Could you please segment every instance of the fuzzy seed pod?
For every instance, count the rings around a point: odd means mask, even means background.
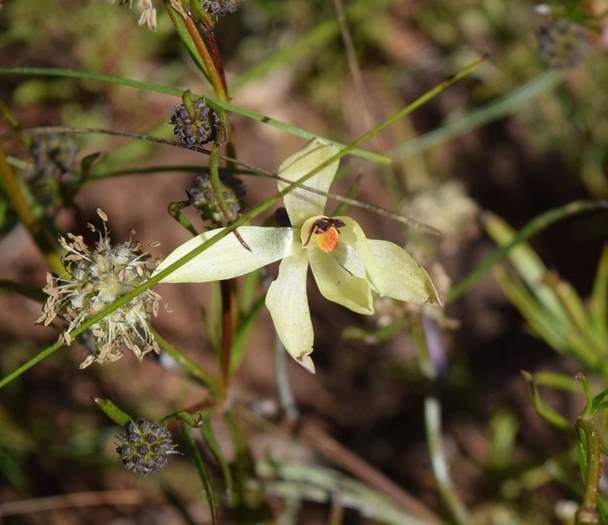
[[[112,246],[106,224],[107,218],[103,211],[97,210],[103,221],[103,233],[90,224],[91,229],[100,235],[94,249],[89,249],[81,236],[67,234],[68,239],[60,238],[60,243],[68,253],[63,260],[70,277],[62,278],[47,274],[47,285],[43,290],[49,297],[37,322],[49,325],[58,315],[70,323],[63,335],[68,345],[72,341],[69,332],[76,328],[87,318],[97,313],[119,297],[139,286],[151,276],[156,264],[134,239]],[[88,347],[90,354],[79,367],[84,368],[96,361],[101,364],[121,359],[125,345],[141,360],[145,354],[151,351],[158,353],[159,349],[150,329],[151,318],[157,314],[161,296],[148,289],[91,327]]]
[[[547,23],[540,28],[537,33],[537,38],[539,49],[539,53],[542,59],[549,67],[562,68],[574,67],[583,61],[586,57],[590,49],[590,45],[587,34],[584,28],[577,24],[568,20],[562,20],[552,21]]]
[[[219,19],[229,14],[236,12],[238,5],[238,0],[203,0],[203,7],[208,14],[217,21]]]
[[[207,105],[204,99],[200,98],[193,102],[193,113],[191,116],[184,105],[177,106],[174,111],[169,122],[174,125],[174,134],[179,142],[190,148],[201,147],[208,143],[221,141],[222,135],[222,123],[217,113]]]
[[[241,181],[231,176],[223,177],[220,183],[222,198],[224,202],[223,207],[220,199],[216,194],[213,189],[210,175],[205,174],[196,176],[194,187],[188,190],[187,193],[190,203],[198,210],[203,220],[209,220],[215,227],[228,225],[237,219],[242,208],[242,199],[245,195],[245,191]]]
[[[150,421],[140,417],[137,421],[132,421],[127,424],[125,430],[115,437],[120,443],[116,448],[126,469],[144,476],[160,471],[166,467],[169,455],[178,453],[171,434],[165,426]]]

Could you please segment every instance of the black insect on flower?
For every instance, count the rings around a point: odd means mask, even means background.
[[[232,176],[222,176],[220,183],[220,195],[214,190],[210,175],[206,174],[201,174],[196,177],[193,188],[187,190],[188,202],[197,209],[200,214],[202,219],[210,221],[214,227],[221,226],[229,224],[237,219],[242,209],[242,198],[246,195],[242,182],[238,179]]]
[[[581,26],[571,21],[563,19],[549,21],[543,24],[537,32],[537,39],[541,58],[548,66],[558,68],[566,68],[573,67],[581,63],[586,57],[590,49],[590,44],[586,30]]]
[[[189,108],[183,104],[176,107],[170,119],[170,123],[174,126],[174,135],[181,144],[193,149],[214,142],[219,142],[223,136],[223,128],[221,120],[217,113],[211,108],[210,108],[202,97],[191,103]]]
[[[129,422],[122,433],[115,436],[119,443],[116,449],[126,469],[144,476],[157,472],[165,468],[168,462],[168,455],[178,454],[171,434],[165,426],[142,418],[136,420]]]
[[[203,7],[208,14],[217,21],[219,19],[229,14],[236,12],[238,5],[238,0],[203,0]]]

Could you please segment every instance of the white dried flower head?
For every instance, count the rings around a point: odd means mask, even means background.
[[[140,12],[140,17],[137,23],[141,26],[146,25],[150,30],[155,31],[157,26],[157,13],[152,0],[137,0],[137,8]],[[123,5],[128,4],[129,8],[133,8],[134,0],[118,0],[118,5]],[[113,6],[117,0],[108,0]]]
[[[60,242],[67,252],[63,260],[70,277],[65,279],[47,274],[47,284],[44,291],[49,297],[37,322],[48,325],[58,316],[63,317],[69,324],[64,334],[67,345],[71,343],[69,332],[76,328],[87,318],[97,313],[121,296],[139,286],[149,278],[157,264],[131,235],[128,241],[112,246],[106,223],[108,219],[104,212],[97,210],[103,222],[103,232],[88,224],[89,228],[98,233],[100,237],[92,250],[87,247],[82,237],[67,233],[67,239],[61,238]],[[91,327],[90,332],[90,354],[79,367],[84,368],[96,361],[101,364],[119,359],[123,354],[124,347],[128,348],[141,360],[150,350],[158,353],[159,349],[150,330],[150,319],[158,313],[160,296],[151,290],[147,290]]]

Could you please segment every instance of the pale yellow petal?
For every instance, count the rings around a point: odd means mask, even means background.
[[[424,268],[402,248],[390,241],[367,239],[362,229],[358,223],[349,217],[339,217],[347,225],[342,229],[341,241],[353,247],[364,265],[366,273],[376,292],[380,295],[416,304],[430,303],[435,304],[441,304],[440,300],[430,277]]]
[[[266,305],[271,315],[277,334],[287,351],[298,363],[311,372],[315,372],[314,364],[310,356],[313,350],[314,334],[308,303],[306,287],[306,281],[308,266],[308,261],[303,251],[282,259],[277,279],[271,283],[266,296]]]
[[[250,226],[243,226],[238,229],[240,236],[251,249],[250,252],[232,232],[160,281],[166,283],[207,282],[227,279],[243,275],[290,255],[295,248],[299,249],[299,241],[296,246],[293,241],[293,229]],[[155,273],[160,272],[223,229],[213,229],[187,241],[174,250],[168,257],[161,262]]]
[[[335,145],[323,143],[319,141],[313,141],[304,148],[291,156],[280,165],[278,173],[281,178],[294,182],[306,175],[338,153],[339,149]],[[293,226],[300,226],[308,218],[315,215],[323,214],[327,197],[298,188],[285,195],[284,203]],[[305,186],[325,192],[329,190],[339,165],[339,159],[322,169],[304,183]],[[278,187],[280,191],[289,185],[287,182],[278,181]]]
[[[306,251],[319,291],[327,299],[360,314],[371,315],[374,311],[371,287],[367,279],[356,276],[340,265],[333,253],[325,253],[315,248]]]

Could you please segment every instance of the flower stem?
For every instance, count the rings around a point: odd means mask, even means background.
[[[51,270],[59,275],[65,275],[65,269],[62,263],[59,248],[47,231],[44,227],[42,223],[35,215],[23,192],[18,180],[8,163],[4,152],[0,148],[0,179],[7,194],[12,207],[17,214],[20,220],[26,228],[44,256]]]
[[[190,376],[203,385],[208,388],[214,398],[217,394],[217,385],[212,376],[205,371],[197,364],[166,340],[154,329],[151,329],[152,333],[160,348],[180,365]]]
[[[576,515],[576,525],[596,525],[600,523],[597,507],[599,498],[599,487],[598,487],[601,471],[600,438],[596,427],[591,417],[581,416],[576,424],[576,428],[584,448],[585,452],[585,465],[583,470],[584,482],[585,486],[582,504]]]
[[[224,102],[228,101],[227,91],[221,75],[199,31],[198,30],[194,21],[190,15],[186,13],[184,20],[185,25],[207,70],[209,74],[209,79],[218,100]]]

